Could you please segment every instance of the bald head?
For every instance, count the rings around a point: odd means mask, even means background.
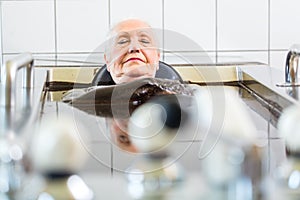
[[[113,34],[117,33],[121,31],[130,31],[138,29],[151,29],[151,26],[147,23],[141,20],[137,19],[128,19],[123,21],[122,21],[117,24],[111,29],[111,33]]]
[[[157,69],[160,56],[157,46],[156,39],[153,30],[148,23],[138,19],[127,19],[115,25],[110,32],[110,39],[108,44],[109,46],[106,51],[104,56],[107,66],[107,70],[110,72],[113,79],[117,84],[120,83],[127,82],[141,78],[154,77]]]

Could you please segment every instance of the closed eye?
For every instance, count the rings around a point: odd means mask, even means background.
[[[129,42],[129,39],[127,39],[123,38],[123,39],[118,40],[117,44],[121,45],[125,44]]]
[[[146,39],[141,39],[140,42],[144,44],[150,44],[150,40]]]

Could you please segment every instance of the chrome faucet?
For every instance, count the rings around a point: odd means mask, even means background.
[[[300,45],[293,45],[287,55],[285,69],[285,79],[286,83],[291,85],[292,86],[297,85],[298,80],[297,79],[298,70],[300,51]]]

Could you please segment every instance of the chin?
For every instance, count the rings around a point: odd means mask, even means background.
[[[123,79],[119,79],[120,83],[125,83],[141,79],[146,78],[153,78],[155,77],[147,74],[145,75],[132,76],[128,76],[121,78]]]

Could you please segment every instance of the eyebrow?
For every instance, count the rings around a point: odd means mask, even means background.
[[[139,31],[138,34],[140,36],[147,36],[153,38],[154,37],[153,33],[152,33],[148,31]]]
[[[117,34],[115,38],[126,37],[128,37],[130,34],[127,32],[121,32]]]

